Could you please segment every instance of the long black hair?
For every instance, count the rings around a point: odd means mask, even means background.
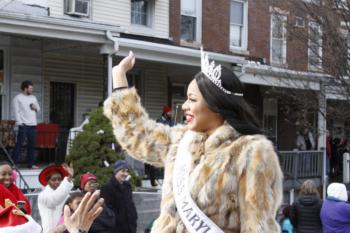
[[[231,94],[227,94],[220,89],[214,84],[213,84],[205,74],[200,72],[195,75],[195,79],[202,95],[210,110],[221,115],[233,128],[243,135],[258,134],[262,133],[260,126],[256,118],[253,113],[252,109],[242,96]],[[222,85],[225,89],[234,93],[242,93],[243,95],[244,88],[242,84],[236,75],[231,71],[225,67],[222,67],[221,74],[221,79]]]

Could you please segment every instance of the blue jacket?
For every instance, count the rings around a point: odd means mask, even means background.
[[[293,230],[293,226],[289,218],[284,218],[284,220],[282,222],[282,228],[281,226],[282,233],[291,233],[295,232]]]
[[[350,233],[350,204],[333,198],[327,198],[323,203],[323,205],[321,211],[321,217],[323,228],[323,232],[326,233]]]

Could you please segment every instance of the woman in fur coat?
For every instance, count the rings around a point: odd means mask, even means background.
[[[250,108],[243,98],[243,88],[238,78],[229,70],[220,66],[215,66],[214,62],[209,62],[207,54],[202,52],[202,71],[198,73],[189,85],[187,92],[187,99],[182,107],[186,117],[187,125],[171,127],[158,123],[150,119],[141,104],[135,88],[128,88],[126,73],[134,66],[135,58],[132,52],[113,69],[113,94],[104,102],[104,113],[111,121],[116,139],[127,153],[144,162],[165,169],[160,216],[154,223],[151,233],[179,233],[196,232],[217,233],[222,232],[229,233],[251,233],[255,232],[266,233],[278,233],[280,229],[275,219],[276,213],[282,198],[282,181],[283,177],[277,156],[271,142],[262,135]]]

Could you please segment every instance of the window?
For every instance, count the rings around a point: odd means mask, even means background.
[[[299,17],[297,16],[295,20],[295,26],[297,27],[304,28],[305,26],[305,21],[303,17]]]
[[[200,15],[201,9],[200,11],[201,0],[181,0],[181,40],[192,43],[196,41],[199,42],[201,41],[201,25],[200,27],[201,19]]]
[[[309,70],[319,70],[322,66],[322,36],[321,29],[320,25],[315,22],[311,21],[309,23],[309,39],[308,58]]]
[[[271,63],[278,64],[285,64],[286,62],[287,46],[286,31],[287,32],[286,26],[287,22],[287,16],[273,13],[271,16],[271,44],[270,55]]]
[[[241,1],[233,0],[232,2],[231,0],[230,11],[230,46],[236,48],[242,48],[246,49],[247,47],[247,12],[248,14],[247,7],[247,1]]]
[[[321,4],[321,0],[303,0],[304,2],[312,4],[319,5]]]
[[[153,1],[151,0],[131,0],[131,24],[140,25],[150,27],[152,26],[152,15]]]

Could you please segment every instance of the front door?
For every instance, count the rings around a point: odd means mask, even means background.
[[[50,122],[53,123],[59,124],[61,129],[71,129],[74,125],[74,120],[75,98],[75,88],[76,90],[75,84],[58,82],[51,82],[50,85]]]

